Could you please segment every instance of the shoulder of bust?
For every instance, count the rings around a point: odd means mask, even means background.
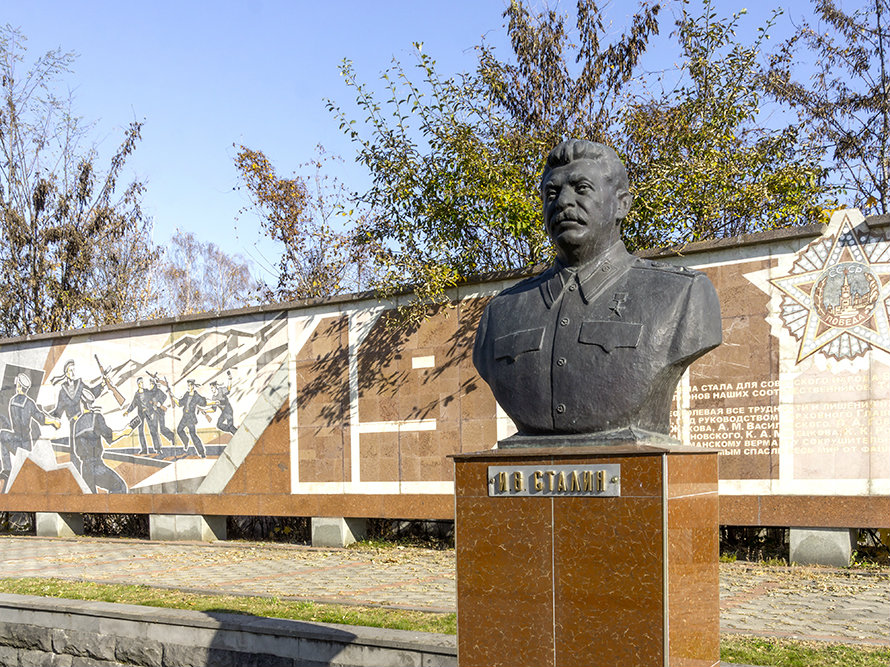
[[[530,277],[525,279],[495,295],[495,299],[517,295],[537,288],[541,283],[553,276],[554,270],[552,266],[539,275]]]
[[[680,276],[692,279],[704,275],[699,271],[682,266],[679,266],[645,259],[637,258],[632,268],[644,271],[653,271],[666,274]]]

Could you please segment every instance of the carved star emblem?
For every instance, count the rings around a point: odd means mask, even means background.
[[[621,309],[627,300],[627,293],[615,293],[611,302],[615,305],[610,306],[610,310],[613,311],[616,317],[621,318],[622,316]]]
[[[787,276],[768,280],[784,295],[780,316],[785,327],[799,342],[798,362],[818,352],[837,359],[854,359],[874,347],[890,353],[890,318],[887,301],[890,296],[890,241],[882,234],[872,232],[864,222],[854,227],[846,214],[833,235],[825,236],[810,244],[800,253]]]

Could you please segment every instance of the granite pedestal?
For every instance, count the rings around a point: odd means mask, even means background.
[[[35,512],[36,526],[36,535],[42,537],[70,537],[84,535],[83,515],[79,513]]]
[[[162,541],[203,541],[207,542],[226,539],[226,516],[179,515],[157,514],[151,514],[149,518],[150,530],[150,539]]]
[[[458,634],[459,667],[590,667],[711,667],[719,664],[719,610],[717,454],[690,447],[669,447],[632,442],[594,447],[497,450],[455,455]],[[516,478],[522,478],[523,491],[515,489]]]
[[[789,556],[790,562],[802,565],[813,564],[835,567],[848,567],[857,542],[858,531],[845,528],[801,528],[791,527],[789,538]]]

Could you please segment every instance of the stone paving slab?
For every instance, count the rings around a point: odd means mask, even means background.
[[[52,577],[110,583],[141,584],[207,592],[398,607],[447,612],[455,610],[455,572],[453,551],[410,548],[367,549],[325,549],[266,543],[221,542],[212,544],[83,538],[68,539],[0,536],[0,578]],[[890,646],[890,569],[852,570],[811,567],[777,567],[744,563],[720,564],[721,632],[844,642],[858,642]]]
[[[780,567],[741,563],[721,564],[721,631],[767,636],[790,637],[831,641],[858,642],[890,646],[890,568],[872,570],[811,567]]]

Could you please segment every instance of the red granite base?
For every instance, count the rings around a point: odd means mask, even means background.
[[[582,667],[709,667],[719,664],[718,532],[717,455],[690,448],[671,449],[631,444],[579,449],[489,451],[455,456],[458,623],[458,654],[460,667]],[[600,464],[620,464],[620,496],[613,497],[489,497],[488,466],[549,466],[571,464],[593,469]]]

